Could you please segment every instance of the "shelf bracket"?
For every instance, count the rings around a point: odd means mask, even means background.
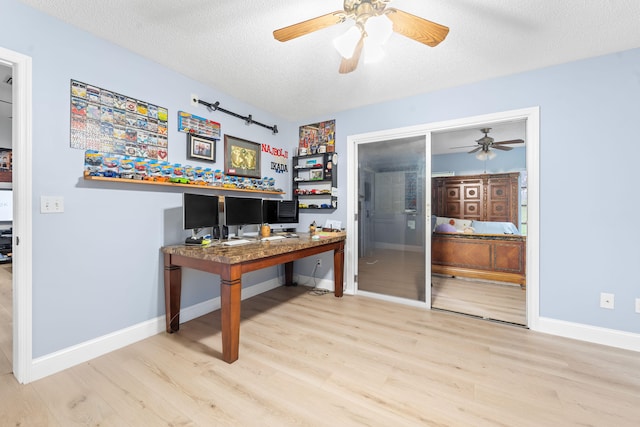
[[[246,125],[256,124],[257,125],[272,131],[273,135],[277,135],[278,131],[277,125],[270,126],[254,120],[252,115],[244,116],[225,109],[220,106],[220,102],[211,103],[194,98],[193,100],[200,104],[205,106],[210,112],[219,111],[237,118],[244,120]]]

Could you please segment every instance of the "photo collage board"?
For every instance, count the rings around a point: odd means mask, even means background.
[[[335,150],[335,119],[306,125],[299,127],[299,134],[298,155],[317,154],[315,153],[334,152]]]
[[[168,157],[168,109],[163,107],[78,81],[71,80],[71,122],[70,147],[85,150],[95,150],[100,152],[165,161]]]

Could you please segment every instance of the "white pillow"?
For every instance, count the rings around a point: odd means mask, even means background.
[[[463,232],[465,228],[470,227],[473,221],[469,220],[453,218],[443,217],[436,217],[436,222],[435,226],[446,223],[451,225],[455,227],[458,232]]]

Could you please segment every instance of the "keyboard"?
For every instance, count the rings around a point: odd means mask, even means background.
[[[283,236],[275,235],[274,236],[264,237],[260,239],[263,241],[265,241],[278,240],[286,238]]]
[[[233,246],[245,244],[250,243],[252,242],[250,240],[242,239],[234,239],[232,240],[225,241],[224,240],[223,245],[228,246]]]

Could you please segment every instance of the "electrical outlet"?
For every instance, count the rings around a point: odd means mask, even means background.
[[[636,298],[635,301],[635,311],[636,313],[640,313],[640,298]]]
[[[317,267],[321,267],[321,259],[317,259],[316,262]]]
[[[614,309],[614,294],[608,293],[601,293],[600,296],[600,306],[601,308]]]

